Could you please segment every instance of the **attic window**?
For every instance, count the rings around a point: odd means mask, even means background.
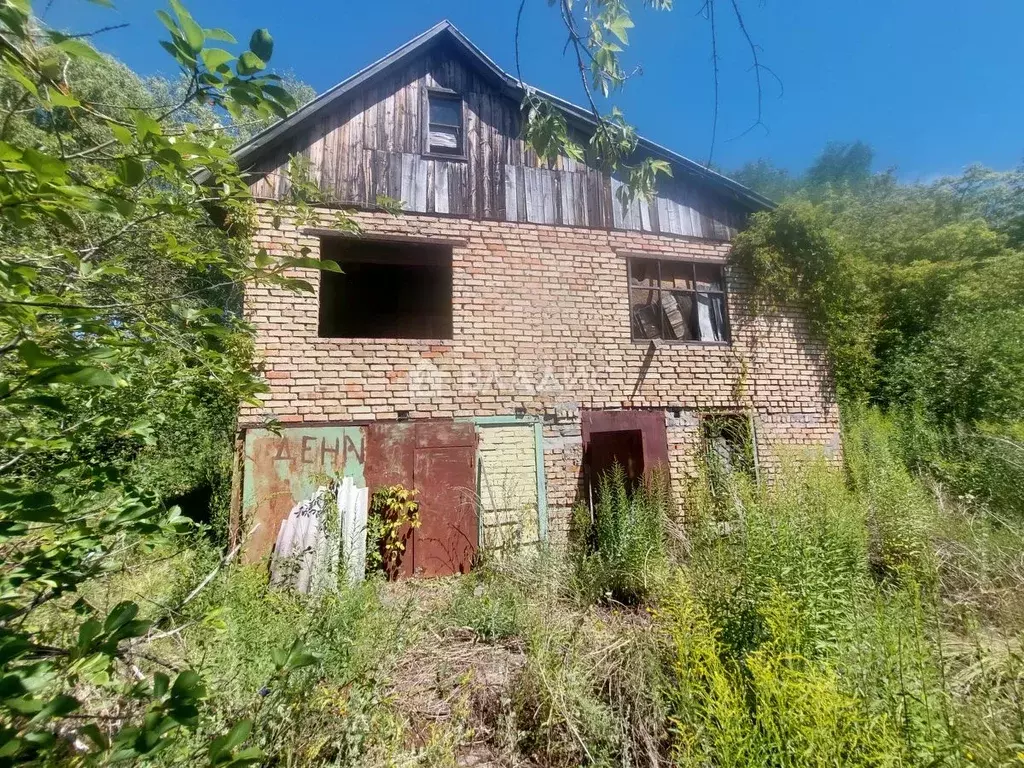
[[[430,90],[428,96],[427,153],[460,156],[464,155],[463,106],[461,97],[455,93]]]
[[[392,241],[351,240],[327,237],[321,240],[322,259],[337,261],[343,273],[321,272],[318,336],[333,338],[451,339],[453,327],[452,286],[452,246]]]

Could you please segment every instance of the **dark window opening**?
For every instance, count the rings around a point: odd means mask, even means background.
[[[712,480],[718,477],[741,473],[755,478],[756,470],[756,456],[751,419],[745,414],[729,413],[727,414],[706,414],[701,417],[701,431],[705,454]]]
[[[720,343],[729,341],[729,329],[723,266],[716,264],[657,260],[653,259],[629,259],[629,281],[632,336],[634,340],[661,339],[665,340]]]
[[[452,339],[452,262],[450,246],[333,238],[324,238],[321,249],[322,259],[337,261],[343,273],[321,272],[319,322],[319,337],[343,338]]]
[[[458,95],[433,91],[428,91],[427,153],[432,153],[459,156],[464,155],[463,106],[462,100]]]

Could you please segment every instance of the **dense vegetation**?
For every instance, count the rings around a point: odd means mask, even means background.
[[[306,288],[285,271],[310,261],[251,252],[247,192],[229,148],[309,95],[301,84],[267,72],[274,41],[261,29],[242,47],[224,30],[203,27],[176,1],[162,17],[180,79],[142,79],[83,41],[39,26],[25,0],[6,0],[0,14],[0,764],[519,765],[1011,765],[1024,760],[1022,637],[1024,617],[1024,174],[971,169],[958,177],[918,186],[872,170],[871,150],[862,144],[830,146],[799,179],[760,161],[736,175],[782,205],[756,217],[736,246],[735,259],[753,277],[758,308],[799,303],[828,347],[843,405],[845,449],[842,468],[796,455],[771,487],[708,463],[683,499],[671,499],[657,477],[629,492],[620,473],[603,479],[594,518],[578,509],[568,550],[490,554],[477,574],[458,580],[390,585],[381,578],[307,598],[268,588],[266,570],[225,563],[223,549],[232,435],[238,401],[260,394],[237,301],[244,283],[268,280],[286,291]],[[624,4],[597,2],[598,51],[625,43]],[[588,151],[613,164],[627,155],[635,134],[617,117]],[[567,138],[557,115],[531,102],[533,141],[554,152]],[[638,165],[630,174],[640,195],[654,184],[659,168]],[[595,61],[595,84],[610,77]]]

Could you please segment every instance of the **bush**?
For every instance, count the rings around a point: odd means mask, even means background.
[[[571,525],[570,555],[575,566],[575,582],[578,593],[589,601],[599,600],[633,605],[641,603],[653,594],[666,565],[665,526],[671,502],[667,481],[661,473],[652,473],[631,492],[623,468],[617,465],[599,479],[593,521],[587,508],[580,503],[574,510]]]

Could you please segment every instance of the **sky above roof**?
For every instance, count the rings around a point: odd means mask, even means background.
[[[812,0],[736,0],[763,62],[779,77],[763,76],[763,127],[757,126],[758,102],[750,54],[728,2],[719,0],[717,18],[720,96],[717,138],[712,161],[726,171],[762,157],[797,173],[808,165],[828,141],[864,140],[876,150],[876,168],[894,168],[904,180],[927,180],[978,163],[1006,170],[1024,161],[1024,82],[1020,53],[1024,3],[1019,0],[990,0],[967,4],[950,0],[865,0],[841,3]],[[322,92],[447,17],[504,70],[515,73],[516,0],[391,0],[359,3],[342,0],[183,0],[201,24],[227,28],[243,41],[255,27],[268,27],[276,40],[273,67],[290,72]],[[625,62],[639,71],[609,103],[620,107],[643,136],[703,163],[709,158],[715,100],[709,22],[698,13],[703,0],[677,0],[671,13],[644,10],[641,0],[632,0],[635,21]],[[45,19],[54,26],[82,32],[113,24],[130,25],[95,37],[94,43],[142,74],[174,74],[173,64],[157,42],[165,33],[153,12],[167,4],[148,0],[121,0],[113,11],[81,0],[52,0]],[[526,0],[520,43],[521,74],[526,82],[582,105],[585,97],[555,11],[541,0]]]

